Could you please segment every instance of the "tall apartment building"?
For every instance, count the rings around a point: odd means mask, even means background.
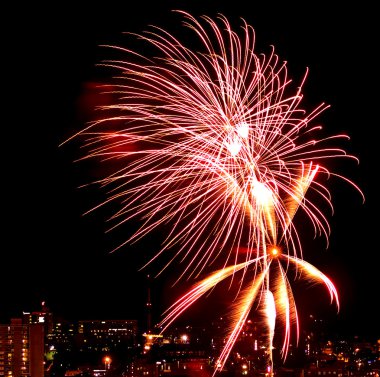
[[[45,334],[46,335],[50,334],[53,330],[53,315],[50,311],[46,304],[44,300],[41,304],[41,310],[37,311],[29,312],[23,312],[22,319],[23,319],[23,323],[31,323],[29,324],[36,323],[42,323],[44,324],[44,328]]]
[[[10,324],[0,324],[0,376],[13,377],[44,377],[44,326],[40,323],[23,323],[22,318],[13,318]]]

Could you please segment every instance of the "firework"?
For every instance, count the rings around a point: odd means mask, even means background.
[[[157,51],[156,57],[146,57],[132,50],[118,46],[106,46],[122,54],[122,58],[104,61],[103,65],[117,71],[111,83],[103,87],[103,92],[112,93],[115,99],[113,103],[101,107],[102,116],[75,135],[84,139],[87,152],[83,159],[94,158],[113,161],[115,170],[96,182],[109,189],[107,199],[97,207],[117,201],[118,209],[111,217],[110,230],[134,219],[140,219],[140,227],[118,247],[137,241],[159,226],[170,223],[170,229],[160,250],[147,264],[151,263],[164,253],[171,253],[161,272],[172,262],[184,266],[178,278],[196,278],[213,265],[221,267],[197,284],[170,308],[160,325],[165,329],[196,300],[224,279],[233,278],[237,272],[243,274],[239,279],[238,298],[233,306],[232,325],[218,364],[223,367],[255,301],[261,302],[267,317],[269,349],[272,345],[276,321],[281,321],[285,326],[282,354],[285,359],[289,345],[291,324],[298,326],[296,306],[287,276],[288,266],[294,266],[303,278],[324,283],[339,308],[338,295],[331,280],[303,259],[301,237],[294,223],[294,217],[299,210],[305,213],[317,235],[324,235],[328,241],[330,230],[328,220],[318,204],[321,200],[332,208],[330,191],[323,183],[323,178],[336,176],[348,182],[360,191],[351,181],[329,170],[327,162],[331,159],[357,159],[335,145],[339,139],[348,139],[347,135],[320,136],[321,126],[314,121],[329,106],[323,103],[308,113],[301,106],[303,87],[308,71],[295,86],[288,76],[286,63],[282,63],[272,49],[267,55],[255,53],[255,30],[243,20],[240,34],[232,29],[227,18],[220,14],[215,21],[206,16],[196,19],[186,12],[178,11],[184,18],[184,26],[190,29],[196,38],[197,50],[191,49],[165,30],[156,27],[136,37]],[[313,200],[305,195],[310,189],[313,193]],[[242,246],[248,252],[239,253]]]

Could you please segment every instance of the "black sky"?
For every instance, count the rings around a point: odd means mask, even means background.
[[[72,4],[68,2],[52,2],[49,6],[16,4],[2,10],[10,25],[3,36],[5,43],[2,47],[3,172],[2,251],[0,315],[3,322],[26,311],[37,310],[44,299],[53,312],[72,319],[101,318],[128,318],[141,316],[146,298],[146,273],[137,270],[152,251],[154,236],[118,253],[110,254],[116,238],[122,238],[121,231],[105,234],[107,211],[81,216],[85,211],[102,199],[102,192],[77,189],[96,173],[96,167],[72,163],[78,155],[77,144],[59,147],[60,143],[81,127],[78,108],[86,83],[96,80],[101,73],[94,66],[107,55],[101,44],[123,43],[123,31],[142,32],[151,24],[161,26],[176,35],[181,26],[181,18],[173,14],[172,9],[186,10],[196,16],[205,14],[214,17],[220,12],[238,26],[240,16],[256,29],[257,50],[267,51],[272,43],[280,59],[288,61],[289,71],[301,78],[307,66],[310,71],[304,90],[306,106],[311,109],[322,101],[332,105],[319,119],[329,134],[346,133],[351,137],[346,149],[360,159],[360,165],[348,162],[343,168],[343,174],[356,182],[365,193],[366,203],[362,203],[360,195],[348,185],[338,183],[332,190],[335,213],[330,220],[332,232],[328,249],[320,240],[307,242],[306,257],[336,282],[341,301],[341,312],[330,316],[338,328],[350,333],[380,335],[378,319],[379,291],[379,247],[377,242],[379,201],[376,189],[378,164],[378,62],[375,57],[379,38],[375,8],[368,0],[341,7],[328,5],[326,1],[305,3],[280,2],[230,1],[144,1],[137,3],[109,1],[96,4]],[[152,299],[157,315],[177,292],[169,290],[170,276],[163,276],[152,282]],[[317,309],[310,298],[320,294],[309,287],[298,310],[307,312],[329,306],[328,297],[322,296]]]

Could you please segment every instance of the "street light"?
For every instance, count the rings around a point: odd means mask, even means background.
[[[105,356],[104,359],[105,370],[110,369],[110,365],[112,360],[109,356]]]

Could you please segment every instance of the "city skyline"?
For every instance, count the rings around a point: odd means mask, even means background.
[[[111,375],[143,376],[152,373],[157,376],[168,374],[183,376],[184,371],[189,368],[189,375],[214,376],[213,368],[217,360],[216,356],[224,341],[223,329],[227,324],[228,320],[220,318],[202,327],[195,327],[191,325],[175,326],[163,335],[142,332],[136,320],[82,320],[70,321],[56,318],[44,302],[39,312],[25,313],[6,324],[0,324],[0,346],[3,356],[0,360],[0,368],[6,373],[21,373],[36,376],[47,374],[52,376],[77,375],[81,374],[90,376]],[[318,375],[322,373],[364,376],[372,375],[378,373],[379,340],[356,337],[332,337],[324,331],[324,325],[318,321],[310,323],[302,338],[297,350],[292,347],[290,359],[283,365],[276,363],[275,375]],[[267,357],[265,335],[266,330],[256,326],[255,321],[248,320],[245,324],[234,351],[221,374],[246,371],[244,375],[258,376],[265,370]],[[274,351],[278,360],[280,349]]]
[[[107,314],[141,316],[146,300],[146,274],[153,272],[137,270],[157,248],[158,233],[139,244],[113,254],[108,253],[123,236],[122,231],[104,234],[107,213],[102,211],[84,216],[82,214],[100,200],[101,193],[77,187],[97,175],[96,166],[72,164],[77,152],[74,147],[57,147],[79,125],[78,104],[86,84],[101,78],[94,65],[107,56],[98,45],[122,41],[121,31],[140,31],[153,24],[170,28],[175,24],[169,11],[178,4],[169,3],[163,6],[124,8],[125,16],[112,7],[75,12],[73,6],[67,5],[62,8],[61,18],[56,18],[54,10],[44,19],[38,18],[38,10],[34,8],[33,16],[18,24],[25,32],[22,39],[14,43],[16,64],[11,69],[10,92],[13,96],[9,107],[16,116],[7,130],[7,137],[16,139],[17,155],[12,160],[6,207],[7,222],[4,244],[11,245],[11,251],[5,255],[7,270],[1,283],[11,288],[3,294],[1,312],[2,317],[25,310],[37,301],[46,300],[53,310],[71,316],[81,313],[89,318]],[[345,173],[359,185],[366,197],[366,203],[362,205],[360,196],[348,187],[340,184],[331,188],[335,213],[331,220],[331,236],[328,250],[320,239],[307,241],[306,256],[335,282],[341,301],[341,313],[328,313],[350,331],[379,331],[375,308],[378,295],[376,274],[379,258],[370,236],[375,230],[373,220],[378,200],[374,193],[373,163],[374,139],[371,135],[375,126],[375,100],[368,96],[371,80],[362,78],[368,63],[365,58],[375,37],[371,11],[366,9],[364,4],[358,9],[346,9],[347,15],[328,9],[318,8],[308,22],[302,9],[273,9],[271,15],[263,4],[254,15],[247,5],[187,5],[183,3],[184,8],[202,14],[213,15],[219,12],[237,21],[241,15],[256,29],[260,49],[267,49],[271,43],[298,76],[302,76],[306,67],[310,68],[305,93],[310,107],[323,101],[331,105],[321,121],[326,129],[347,133],[350,137],[349,151],[358,156],[360,165],[351,164]],[[173,302],[181,287],[171,288],[172,278],[168,273],[151,282],[156,321],[160,311]],[[314,303],[307,295],[324,294],[311,286],[307,291],[299,294],[312,310]],[[20,113],[18,109],[21,84],[28,88],[27,100],[23,97]],[[350,56],[352,44],[360,38],[360,47]],[[320,310],[331,311],[324,296]],[[48,43],[47,33],[57,38],[56,43]],[[18,166],[20,156],[27,166]],[[355,19],[360,27],[352,30]]]

